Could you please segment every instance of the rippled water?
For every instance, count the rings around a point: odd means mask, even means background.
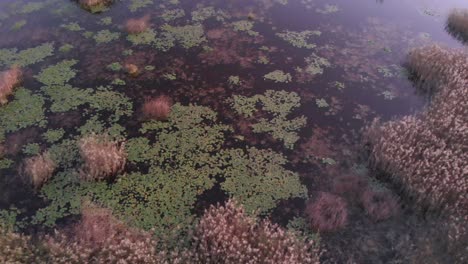
[[[6,127],[16,120],[2,122],[0,146],[4,146],[3,164],[9,163],[0,169],[0,206],[4,209],[15,207],[22,212],[17,216],[24,229],[52,227],[36,220],[39,208],[48,208],[45,214],[57,214],[46,197],[51,190],[33,192],[20,178],[23,159],[52,148],[68,139],[75,139],[92,131],[101,132],[118,124],[118,137],[128,140],[142,136],[157,142],[152,133],[142,135],[139,131],[143,122],[141,108],[146,99],[162,95],[169,96],[175,103],[205,106],[216,112],[219,122],[233,127],[222,143],[222,149],[246,148],[269,149],[285,155],[287,163],[281,167],[298,174],[300,181],[307,189],[307,194],[295,194],[287,199],[273,199],[274,207],[266,206],[263,198],[256,198],[257,193],[238,194],[235,190],[228,191],[221,187],[225,179],[222,171],[216,176],[212,187],[199,189],[195,197],[188,198],[189,213],[198,215],[210,204],[225,201],[230,195],[243,200],[249,195],[258,202],[255,209],[264,210],[262,214],[285,226],[293,217],[302,217],[306,196],[312,197],[319,191],[329,191],[333,179],[342,175],[355,174],[374,179],[367,169],[360,138],[361,129],[377,117],[386,120],[420,111],[425,103],[425,98],[417,93],[405,68],[405,56],[411,48],[434,43],[459,48],[463,45],[446,32],[445,23],[448,12],[455,7],[468,7],[468,2],[463,0],[426,1],[418,0],[332,0],[183,1],[117,1],[107,10],[94,14],[84,10],[74,1],[6,1],[0,2],[0,71],[9,68],[6,50],[16,49],[20,51],[48,43],[53,46],[53,54],[23,67],[23,87],[44,99],[44,118],[9,131]],[[374,224],[359,206],[351,206],[351,220],[345,230],[322,236],[322,241],[330,249],[325,258],[342,263],[397,263],[404,253],[398,246],[417,236],[425,222],[422,216],[406,208],[407,201],[402,197],[402,213],[389,220]],[[67,100],[75,100],[60,90],[56,101],[46,93],[36,76],[49,66],[72,59],[77,61],[74,67],[77,76],[66,82],[74,87],[96,91],[102,86],[127,98],[134,110],[115,121],[111,120],[114,108],[104,110],[84,104],[66,111],[54,111],[54,104],[61,108]],[[286,121],[305,116],[308,124],[292,130],[299,138],[290,145],[270,132],[256,133],[251,127],[262,119],[272,120],[275,115],[263,109],[249,117],[235,111],[232,106],[234,96],[252,97],[263,94],[268,90],[294,92],[300,97],[300,106],[287,111]],[[156,39],[163,39],[164,23],[173,26],[200,25],[204,40],[188,48],[176,38],[174,45],[166,50],[156,47]],[[150,16],[150,26],[158,35],[147,44],[135,44],[128,40],[124,25],[127,19]],[[312,30],[306,43],[294,44],[280,36],[286,32],[302,32]],[[133,78],[123,70],[110,70],[112,63],[137,65],[141,73]],[[122,175],[133,172],[147,173],[150,165],[131,161]],[[194,20],[192,12],[211,6],[216,12],[205,20]],[[45,141],[44,133],[63,128],[63,136],[54,143]],[[264,76],[279,70],[290,77],[287,82],[270,80]],[[370,180],[379,188],[387,188],[398,195],[399,191],[386,183]],[[110,41],[99,43],[99,36],[105,29],[116,35],[102,34]],[[80,161],[73,161],[58,171],[66,173]],[[57,218],[58,223],[77,213],[67,212]],[[20,121],[27,113],[15,111]],[[211,127],[215,121],[209,121],[200,127]],[[305,73],[307,66],[312,64],[312,74]],[[64,186],[56,182],[48,188]],[[185,142],[186,138],[172,138],[176,141]],[[247,183],[237,183],[242,190]],[[159,166],[170,168],[170,162]],[[271,125],[265,130],[273,130],[276,125]],[[146,2],[140,9],[137,4]],[[113,97],[104,100],[121,100]],[[184,147],[175,143],[174,148]]]

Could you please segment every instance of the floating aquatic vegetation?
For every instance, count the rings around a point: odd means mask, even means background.
[[[14,163],[14,161],[10,159],[4,158],[0,158],[0,170],[3,169],[7,169],[11,167]]]
[[[86,38],[90,38],[94,36],[94,32],[90,31],[85,31],[87,32],[83,32],[82,35]]]
[[[74,48],[74,46],[70,44],[65,44],[63,45],[59,48],[60,53],[61,52],[66,53],[70,51]]]
[[[345,84],[341,82],[335,81],[333,84],[333,86],[337,88],[339,90],[343,90],[345,88]]]
[[[380,94],[383,95],[385,100],[392,100],[397,97],[392,91],[390,91],[386,90],[388,91],[384,91]]]
[[[166,73],[162,75],[162,79],[163,78],[167,80],[171,80],[172,81],[177,79],[177,75],[174,73]]]
[[[107,69],[114,71],[120,71],[122,69],[122,65],[118,62],[114,62],[106,66]]]
[[[122,52],[122,55],[127,56],[131,56],[133,54],[133,50],[129,49],[125,50]]]
[[[62,24],[60,27],[64,28],[70,31],[76,31],[74,32],[85,30],[76,22],[72,22],[67,24]]]
[[[228,80],[228,84],[236,86],[239,86],[241,83],[240,77],[238,76],[229,76]]]
[[[19,12],[21,14],[28,14],[39,10],[45,7],[48,3],[46,2],[29,2],[23,6]]]
[[[126,85],[126,82],[124,80],[117,78],[113,80],[111,84],[113,85],[117,85],[121,86]]]
[[[316,99],[316,103],[317,107],[322,108],[328,108],[329,106],[329,105],[325,99],[321,98],[322,99]]]
[[[29,143],[31,144],[24,145],[22,149],[22,152],[27,155],[34,155],[39,154],[39,153],[41,149],[39,144],[37,143]]]
[[[134,34],[130,34],[127,36],[127,40],[131,42],[132,42],[133,45],[148,45],[152,43],[156,42],[156,34],[153,29],[147,29],[147,30],[141,33]]]
[[[155,66],[151,65],[148,65],[143,68],[147,71],[151,71],[155,70]]]
[[[323,7],[325,8],[317,8],[316,11],[318,13],[325,14],[329,14],[338,12],[340,10],[338,6],[337,5],[333,5],[327,4]]]
[[[58,128],[60,129],[48,129],[43,135],[44,140],[48,142],[49,143],[54,143],[62,139],[65,134],[65,130],[62,128]]]
[[[170,32],[163,32],[159,34],[157,35],[159,35],[154,42],[153,45],[156,49],[161,51],[165,52],[169,50],[173,47],[174,47],[176,39],[175,38]]]
[[[316,45],[312,43],[309,43],[309,38],[313,36],[320,36],[322,32],[318,31],[314,31],[308,30],[299,32],[286,30],[280,33],[275,34],[295,47],[299,48],[303,48],[312,49],[316,47]]]
[[[173,26],[166,24],[161,27],[164,31],[172,36],[177,42],[180,45],[184,48],[187,49],[198,46],[202,43],[206,41],[206,39],[204,36],[204,31],[203,26],[199,24],[193,25],[177,26]]]
[[[286,158],[282,154],[276,153],[271,150],[259,150],[255,148],[250,148],[246,151],[240,149],[224,150],[220,152],[220,162],[224,168],[222,174],[225,179],[221,184],[222,189],[226,191],[236,199],[242,203],[248,213],[257,212],[261,214],[265,214],[275,207],[278,201],[295,197],[307,198],[307,188],[299,181],[299,175],[291,171],[287,170],[283,167],[287,162]]]
[[[283,83],[287,83],[292,81],[292,79],[291,75],[280,70],[276,70],[274,71],[269,73],[265,75],[264,74],[264,79],[269,80],[271,80],[277,83],[279,82]]]
[[[116,40],[120,37],[120,33],[118,32],[112,32],[108,30],[102,30],[98,32],[97,32],[93,37],[98,44],[104,43],[108,43],[112,41]]]
[[[99,24],[104,25],[111,25],[112,23],[112,17],[105,17],[101,19],[99,23]]]
[[[297,131],[301,128],[305,126],[307,121],[305,116],[298,117],[293,119],[288,119],[287,116],[293,109],[300,106],[300,97],[294,92],[289,93],[285,91],[279,91],[267,90],[264,95],[256,95],[252,97],[246,97],[238,95],[233,95],[232,105],[233,109],[239,114],[241,114],[247,117],[251,117],[256,110],[257,112],[257,103],[262,104],[262,110],[274,115],[271,119],[262,118],[256,123],[251,125],[255,133],[267,133],[271,134],[273,138],[281,140],[287,148],[293,148],[295,143],[299,138]]]
[[[46,122],[44,114],[44,99],[41,95],[34,94],[30,91],[24,88],[19,88],[14,95],[14,100],[2,107],[0,107],[0,137],[1,139],[4,132],[13,132],[29,126],[36,125],[41,127],[45,126]]]
[[[331,67],[331,63],[325,58],[318,56],[315,53],[305,59],[306,64],[307,65],[303,68],[296,67],[297,77],[300,82],[305,82],[309,81],[316,75],[323,74],[324,70],[324,68]]]
[[[88,102],[90,97],[91,97],[92,89],[81,89],[72,87],[71,85],[66,84],[64,85],[56,85],[46,86],[41,88],[44,93],[49,97],[52,102],[50,109],[51,112],[65,112],[76,109],[80,106]]]
[[[219,21],[224,21],[228,16],[223,12],[219,10],[218,11],[214,9],[214,7],[209,6],[211,7],[202,7],[197,9],[191,13],[192,17],[192,20],[196,22],[202,22],[212,17],[214,17]]]
[[[0,66],[12,66],[14,65],[22,67],[37,63],[41,61],[45,58],[50,56],[53,54],[54,48],[53,43],[49,42],[50,43],[45,43],[36,47],[23,50],[19,52],[16,48],[8,49],[0,49]]]
[[[54,65],[50,66],[43,70],[37,75],[35,77],[37,80],[47,86],[59,85],[63,85],[76,76],[76,71],[72,67],[79,61],[73,60],[64,60]]]
[[[80,158],[78,146],[77,141],[73,139],[63,139],[60,143],[52,145],[48,150],[52,159],[58,167],[68,169],[76,165],[76,163],[81,161]]]
[[[331,165],[335,165],[336,163],[337,162],[333,159],[328,157],[324,158],[322,158],[322,163],[324,164]]]
[[[257,32],[252,30],[253,26],[254,26],[254,22],[246,20],[240,20],[242,21],[237,21],[232,23],[232,25],[234,29],[234,31],[238,31],[245,32],[249,35],[252,36],[257,36],[260,34]]]
[[[320,234],[315,232],[311,230],[310,225],[306,219],[302,217],[295,217],[289,221],[287,225],[287,229],[291,232],[295,233],[297,237],[302,237],[308,240],[313,241],[317,243],[317,245],[320,245]]]
[[[27,20],[22,19],[22,20],[17,21],[11,28],[11,30],[16,31],[20,29],[27,24]]]
[[[391,70],[387,67],[383,66],[378,66],[377,68],[378,72],[382,74],[385,77],[393,77],[394,75]]]
[[[153,4],[153,0],[130,0],[129,8],[131,12],[133,12],[137,11],[137,10],[148,6]]]
[[[174,9],[172,10],[168,10],[164,12],[161,16],[161,17],[165,22],[169,22],[185,16],[185,11],[182,9]]]
[[[270,63],[270,62],[267,56],[259,56],[258,60],[257,61],[258,63],[266,65]]]

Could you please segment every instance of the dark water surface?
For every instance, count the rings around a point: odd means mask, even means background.
[[[468,1],[462,0],[379,0],[294,0],[180,1],[117,1],[103,12],[93,14],[80,8],[76,1],[0,1],[0,71],[9,68],[4,50],[15,48],[19,51],[52,42],[54,53],[41,61],[24,66],[23,87],[45,98],[45,125],[41,127],[33,124],[14,131],[4,131],[4,140],[0,135],[0,146],[5,146],[4,158],[14,162],[0,170],[0,209],[20,208],[19,219],[26,230],[31,226],[42,228],[41,221],[33,222],[37,210],[46,206],[50,201],[23,184],[20,175],[22,160],[31,155],[24,147],[36,142],[41,152],[53,146],[41,136],[49,129],[64,129],[64,136],[55,144],[84,135],[79,129],[91,119],[101,120],[105,129],[119,124],[125,132],[119,134],[128,140],[142,136],[139,130],[144,120],[140,109],[145,100],[161,95],[169,96],[176,103],[206,106],[216,112],[220,122],[231,126],[233,130],[223,143],[223,149],[256,147],[284,154],[288,162],[283,167],[298,174],[301,182],[307,189],[306,196],[314,197],[317,192],[330,190],[334,178],[355,173],[370,180],[377,188],[385,188],[398,195],[398,189],[385,183],[376,181],[367,170],[360,139],[361,129],[377,117],[387,120],[420,111],[425,103],[425,98],[417,93],[404,67],[406,55],[411,48],[434,43],[461,49],[461,44],[445,31],[447,13],[453,8],[468,7]],[[328,251],[324,259],[341,263],[406,263],[412,256],[408,245],[414,245],[427,224],[421,212],[412,212],[409,201],[402,197],[402,211],[396,216],[383,222],[372,222],[360,207],[350,203],[350,219],[346,229],[333,233],[320,235]],[[70,111],[59,112],[50,110],[53,103],[42,90],[43,85],[34,76],[49,66],[70,59],[76,60],[76,76],[68,83],[81,89],[104,86],[127,97],[132,104],[133,113],[122,117],[116,122],[111,121],[112,111],[100,111],[81,105]],[[268,90],[295,92],[300,98],[300,106],[287,114],[288,120],[305,115],[308,124],[295,130],[299,138],[291,149],[270,134],[253,132],[251,126],[261,118],[272,118],[271,113],[259,111],[251,117],[242,116],[232,108],[233,95],[251,96],[263,94]],[[161,39],[164,23],[173,26],[201,25],[206,40],[187,49],[178,42],[166,51],[157,48],[154,43],[134,45],[128,40],[124,25],[127,19],[150,16],[150,28],[157,32],[157,39]],[[303,217],[305,196],[293,195],[287,199],[275,199],[275,207],[264,211],[264,215],[283,225],[296,217]],[[223,201],[236,194],[221,189],[220,184],[226,180],[218,175],[212,188],[201,191],[187,203],[193,205],[189,212],[199,215],[208,205]],[[286,31],[302,32],[306,30],[321,31],[310,36],[304,46],[297,47],[277,35]],[[132,77],[123,70],[113,71],[107,66],[115,62],[136,64],[140,70],[138,77]],[[212,7],[217,13],[203,21],[193,21],[191,13],[204,7]],[[290,75],[291,81],[279,82],[265,79],[264,75],[278,70]],[[94,37],[105,29],[118,35],[106,43],[98,43]],[[126,172],[148,173],[149,164],[129,163]],[[307,58],[312,56],[323,63],[314,68],[314,74],[301,74],[307,67]],[[184,10],[184,16],[173,18],[162,15],[169,10]],[[254,26],[250,29],[236,31],[233,23],[240,21]],[[149,4],[132,12],[132,5],[145,2]],[[75,31],[62,27],[76,22],[79,26]],[[228,82],[230,76],[238,76],[240,85]],[[77,214],[70,212],[56,222]],[[102,128],[92,127],[90,131],[101,132]],[[66,44],[74,46],[68,51],[63,50]],[[38,3],[37,8],[27,8],[32,3]],[[147,138],[154,142],[154,135],[146,134]],[[125,84],[114,84],[119,79]]]

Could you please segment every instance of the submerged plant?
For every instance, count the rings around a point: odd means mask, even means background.
[[[150,17],[147,15],[137,19],[131,19],[127,20],[125,24],[125,28],[129,34],[138,34],[143,32],[149,29],[149,23]]]
[[[306,213],[309,218],[310,223],[312,228],[322,232],[333,231],[342,228],[347,224],[348,214],[347,206],[345,201],[341,197],[328,193],[321,192],[315,200],[309,202],[306,208]]]
[[[447,28],[449,32],[450,32],[457,37],[464,41],[468,41],[468,9],[454,9],[456,10],[452,10],[448,17],[447,22]]]

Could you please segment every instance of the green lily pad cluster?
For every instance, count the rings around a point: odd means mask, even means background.
[[[76,31],[74,32],[85,30],[76,22],[72,22],[70,23],[61,25],[60,27],[64,28],[70,31]]]
[[[216,11],[214,7],[208,6],[210,7],[201,7],[195,10],[191,13],[192,19],[194,21],[199,23],[213,17],[218,21],[223,21],[227,18],[229,17],[226,13],[221,10],[217,10]]]
[[[309,39],[313,36],[320,36],[322,32],[315,30],[313,31],[309,30],[297,32],[298,31],[291,31],[287,30],[280,33],[275,34],[281,38],[295,47],[300,48],[312,49],[316,47],[316,45],[312,43],[309,43]]]
[[[8,49],[0,49],[0,66],[11,66],[16,65],[22,67],[37,63],[43,61],[47,57],[52,56],[54,51],[54,47],[53,43],[49,42],[50,43],[45,43],[36,47],[23,50],[19,52],[16,48]]]
[[[201,24],[190,25],[180,26],[173,26],[166,24],[161,27],[164,32],[163,32],[162,36],[169,40],[173,40],[185,49],[189,49],[198,46],[202,43],[206,41],[204,34],[204,30]]]
[[[134,45],[148,45],[153,43],[156,42],[156,32],[152,29],[148,29],[143,32],[135,34],[130,34],[127,36],[127,40],[131,42]]]
[[[131,12],[134,12],[140,9],[148,6],[153,4],[153,0],[130,0],[129,8]]]
[[[254,112],[258,111],[257,104],[260,103],[262,110],[270,114],[272,118],[260,118],[257,123],[251,125],[255,133],[268,133],[275,139],[283,141],[285,147],[292,149],[299,138],[298,133],[299,129],[306,126],[307,120],[305,116],[301,116],[293,119],[288,119],[287,117],[291,112],[294,109],[300,106],[300,98],[297,93],[293,92],[267,90],[264,95],[256,95],[252,97],[247,97],[239,95],[233,96],[232,103],[232,107],[237,113],[245,116],[246,117],[252,117]]]

